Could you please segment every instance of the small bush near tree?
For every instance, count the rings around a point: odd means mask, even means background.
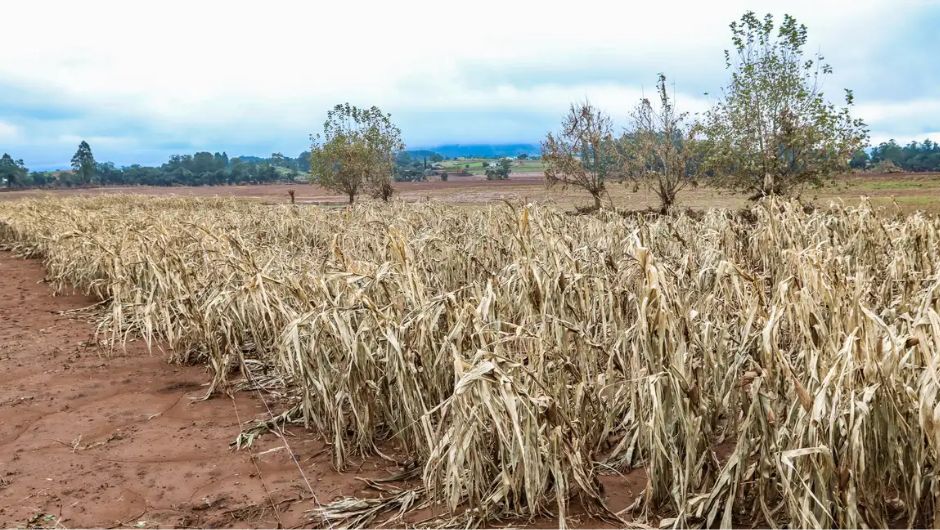
[[[504,158],[498,161],[495,165],[487,168],[485,174],[488,180],[503,180],[508,179],[511,172],[511,160]]]

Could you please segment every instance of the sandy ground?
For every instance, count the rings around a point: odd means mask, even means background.
[[[317,504],[346,496],[373,497],[377,494],[356,477],[379,478],[397,471],[393,463],[371,457],[346,474],[332,470],[328,448],[314,433],[296,429],[285,438],[306,476],[306,481],[280,438],[269,434],[257,440],[250,450],[233,451],[229,446],[243,423],[265,416],[267,410],[257,394],[249,392],[202,401],[208,376],[202,367],[168,365],[162,352],[148,353],[143,342],[130,342],[126,350],[107,357],[94,344],[94,324],[79,312],[65,313],[92,305],[96,300],[76,294],[55,296],[44,282],[40,261],[19,259],[0,251],[0,434],[0,527],[289,527],[310,526],[306,513]],[[609,507],[617,511],[631,504],[647,482],[642,469],[626,474],[601,476]],[[589,527],[610,526],[608,522],[581,517],[577,505],[572,507],[570,524]],[[558,523],[552,518],[530,521],[506,521],[511,525],[551,528]],[[414,517],[425,518],[434,513],[426,510]]]

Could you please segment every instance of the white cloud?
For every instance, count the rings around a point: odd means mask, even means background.
[[[880,133],[871,135],[870,140],[870,145],[875,146],[892,139],[900,145],[906,145],[915,141],[920,143],[927,139],[940,144],[940,130],[934,130],[915,134],[888,134]]]
[[[97,145],[109,147],[116,146],[125,146],[133,144],[133,140],[125,137],[109,136],[85,136],[74,134],[65,134],[58,136],[57,141],[66,144],[79,144],[82,140]]]
[[[912,141],[922,141],[927,138],[940,142],[940,99],[919,99],[908,101],[886,101],[870,102],[858,105],[856,110],[858,115],[864,117],[871,130],[870,141],[873,146],[892,138],[901,144],[906,144]]]
[[[859,113],[871,121],[892,120],[921,120],[928,116],[935,116],[940,113],[940,99],[916,99],[918,100],[892,102],[888,101],[877,101],[860,104],[856,107]]]
[[[659,71],[665,71],[675,83],[681,105],[692,112],[706,108],[708,100],[699,94],[724,78],[721,50],[729,44],[728,23],[748,9],[792,14],[810,27],[811,49],[821,48],[837,69],[832,88],[863,79],[871,54],[924,4],[917,2],[796,0],[783,7],[772,1],[639,3],[584,0],[575,3],[483,0],[460,4],[424,1],[377,2],[237,1],[226,2],[179,0],[140,3],[117,0],[61,1],[35,0],[5,4],[4,19],[17,21],[4,29],[4,42],[25,44],[0,46],[0,80],[52,95],[54,102],[81,109],[87,116],[44,126],[42,139],[20,130],[32,143],[65,137],[98,137],[104,149],[144,149],[159,142],[187,142],[221,149],[229,145],[268,145],[280,137],[286,145],[301,146],[334,103],[376,104],[410,125],[402,132],[410,143],[478,139],[487,133],[484,120],[505,112],[510,126],[491,135],[502,140],[536,140],[547,123],[557,123],[570,101],[588,98],[615,115],[625,116],[644,88],[649,92]],[[460,126],[418,120],[438,113],[437,120],[459,120]]]
[[[19,138],[19,128],[12,124],[0,121],[0,141],[8,142],[12,142]]]

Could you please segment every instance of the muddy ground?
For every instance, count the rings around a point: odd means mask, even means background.
[[[6,251],[0,254],[0,527],[296,527],[313,525],[307,514],[317,504],[348,496],[371,497],[378,495],[356,477],[383,477],[400,470],[392,463],[374,457],[341,474],[332,469],[328,447],[312,432],[296,429],[283,440],[273,435],[262,436],[249,450],[233,451],[229,446],[243,423],[267,416],[267,408],[257,393],[246,392],[204,400],[208,375],[203,367],[169,365],[163,351],[148,352],[144,342],[131,341],[125,350],[108,355],[96,346],[93,323],[82,309],[97,301],[78,294],[54,295],[44,278],[41,261],[17,259]],[[609,506],[617,511],[632,503],[646,483],[642,469],[624,476],[602,476]],[[581,517],[574,505],[569,523],[575,526],[610,526],[610,522]],[[557,523],[550,517],[530,521],[507,521],[503,524],[553,528]],[[424,510],[418,517],[431,517],[435,511]],[[289,453],[295,454],[306,480]],[[269,403],[276,413],[284,409]]]
[[[212,527],[231,526],[289,527],[308,524],[304,512],[315,505],[307,484],[277,436],[261,437],[251,450],[233,451],[228,445],[239,431],[239,417],[246,422],[266,414],[263,404],[253,392],[201,401],[208,376],[202,367],[168,365],[162,352],[149,353],[142,342],[129,343],[127,350],[106,358],[94,343],[94,325],[82,316],[60,313],[94,304],[95,300],[79,295],[52,296],[39,261],[18,259],[0,251],[0,469],[0,527],[33,525],[69,527],[154,526]],[[321,503],[347,495],[371,495],[353,473],[342,474],[332,471],[326,446],[310,433],[301,432],[287,440]],[[384,475],[386,462],[365,462],[362,475]]]
[[[476,205],[508,200],[555,204],[567,209],[592,205],[592,199],[587,193],[576,188],[547,188],[542,173],[513,173],[507,181],[487,181],[483,176],[451,177],[446,183],[436,179],[425,182],[395,182],[394,187],[397,199],[411,202],[432,201]],[[839,177],[834,185],[825,188],[802,190],[801,199],[824,207],[834,200],[856,205],[860,197],[869,197],[875,206],[884,207],[887,212],[924,210],[940,214],[940,173],[909,173],[905,174],[864,174]],[[294,190],[296,202],[303,204],[344,204],[347,199],[316,185],[296,183],[255,185],[194,187],[190,186],[161,187],[145,186],[82,188],[41,190],[0,190],[0,205],[6,200],[47,195],[57,196],[139,194],[154,196],[235,197],[271,203],[289,203],[289,190]],[[751,204],[746,195],[720,190],[703,185],[687,187],[680,192],[677,207],[700,209],[716,207],[739,208]],[[628,183],[610,183],[604,201],[606,206],[629,210],[658,208],[658,199],[651,191]]]

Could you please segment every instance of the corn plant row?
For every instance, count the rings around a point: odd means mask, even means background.
[[[805,209],[794,202],[766,201],[739,212],[716,210],[663,217],[602,212],[582,217],[538,205],[497,205],[475,209],[435,204],[363,205],[342,209],[264,205],[227,199],[161,199],[124,196],[25,200],[5,204],[0,214],[0,244],[24,256],[41,257],[56,288],[79,288],[107,302],[98,332],[109,349],[137,336],[168,351],[173,362],[207,364],[212,375],[209,395],[228,390],[241,379],[262,373],[298,405],[284,417],[297,417],[330,442],[334,467],[343,470],[359,457],[394,448],[419,472],[421,487],[366,502],[340,501],[313,513],[320,522],[371,525],[386,507],[400,514],[431,503],[446,507],[448,524],[490,524],[499,519],[555,515],[563,526],[574,503],[601,518],[657,521],[665,526],[758,526],[845,527],[940,524],[938,470],[940,443],[940,220],[921,214],[892,216],[868,206]],[[649,483],[630,511],[615,512],[605,504],[598,475],[644,468]]]

